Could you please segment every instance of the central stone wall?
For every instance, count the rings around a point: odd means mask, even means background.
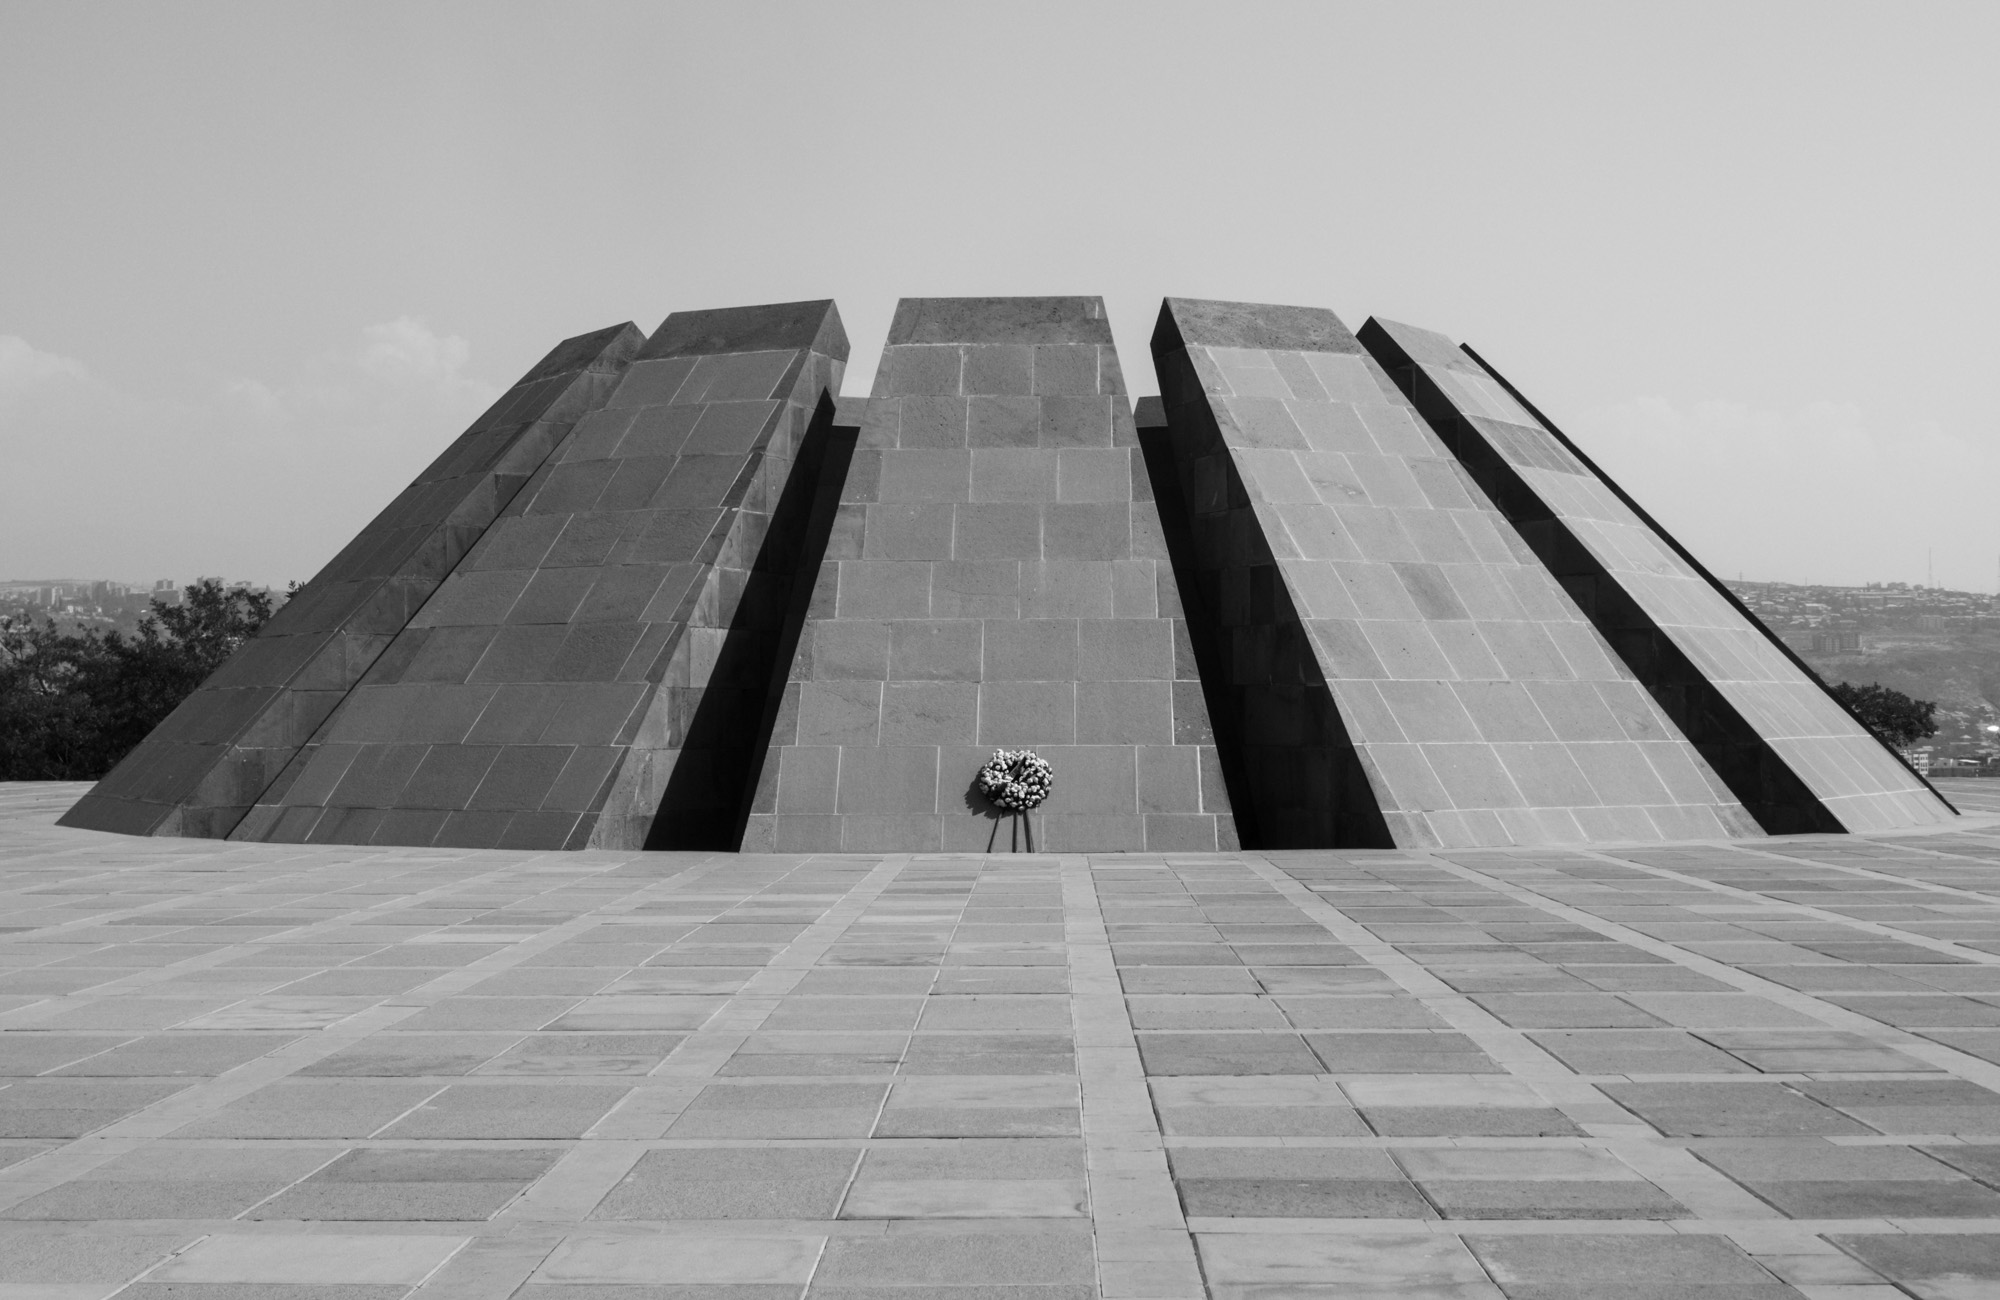
[[[1101,299],[1093,298],[903,299],[893,322],[743,839],[744,850],[977,850],[1010,844],[1014,831],[969,786],[993,747],[1032,747],[1056,767],[1055,793],[1031,821],[1039,850],[1210,850],[1235,846],[1235,832],[1180,600]]]

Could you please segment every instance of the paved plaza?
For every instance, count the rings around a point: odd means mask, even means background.
[[[0,1300],[501,1300],[1007,1300],[1508,1297],[1514,1300],[1868,1300],[2000,1297],[2000,781],[1947,787],[1968,817],[1937,831],[1578,850],[807,856],[308,847],[120,837],[53,826],[84,786],[0,785]]]

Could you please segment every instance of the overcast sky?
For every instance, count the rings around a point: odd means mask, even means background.
[[[1788,581],[1923,581],[1932,547],[1939,584],[1992,591],[2000,565],[2000,254],[2000,4],[1204,3],[586,3],[93,4],[0,0],[0,577],[306,579],[489,401],[559,338],[630,318],[649,331],[672,310],[835,296],[855,345],[847,390],[865,392],[899,295],[1103,294],[1134,392],[1156,390],[1146,339],[1163,294],[1328,306],[1357,328],[1374,313],[1472,342],[1719,573]]]

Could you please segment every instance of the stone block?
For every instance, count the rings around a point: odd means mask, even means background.
[[[966,500],[969,480],[980,458],[964,451],[915,448],[882,458],[877,488],[877,500],[885,502],[954,502]]]
[[[1076,735],[1076,684],[1066,680],[1038,681],[989,680],[980,684],[979,743],[1016,748],[1026,745],[1064,745],[1074,743]]]
[[[886,680],[891,628],[891,623],[844,619],[815,622],[810,629],[811,676],[826,679]]]
[[[1059,452],[1057,463],[1057,485],[1056,500],[1063,502],[1088,502],[1121,503],[1146,498],[1138,494],[1151,486],[1142,479],[1134,480],[1134,457],[1129,449],[1069,448]]]
[[[955,558],[963,562],[993,562],[1015,560],[1040,561],[1043,557],[1042,502],[965,502],[955,507],[955,526],[948,548],[931,552],[928,558]]]
[[[937,563],[931,566],[932,583],[930,614],[936,618],[976,618],[997,619],[1019,617],[1019,565],[1011,560]]]
[[[995,620],[988,621],[984,628],[982,674],[985,681],[1071,681],[1077,677],[1078,623],[1071,620],[1047,619]]]
[[[961,498],[976,502],[1018,502],[1040,504],[1056,501],[1059,460],[1056,451],[1031,448],[985,447],[972,452],[970,496]]]
[[[1173,744],[1176,740],[1173,711],[1174,701],[1172,684],[1164,681],[1084,681],[1076,685],[1076,736],[1079,744]]]
[[[836,613],[839,618],[881,619],[920,618],[928,615],[930,606],[930,566],[920,563],[900,562],[848,561],[839,563],[838,593]]]
[[[971,345],[963,348],[963,392],[969,395],[1028,395],[1035,392],[1035,348],[1026,344],[996,343]],[[1092,377],[1095,373],[1093,360]]]
[[[975,620],[902,620],[890,625],[891,637],[888,681],[937,681],[972,682],[977,680],[981,661],[981,623]]]
[[[892,681],[884,687],[881,718],[881,742],[888,746],[969,744],[975,740],[980,687],[972,681]]]
[[[1113,399],[1102,396],[1051,396],[1043,399],[1040,424],[1040,445],[1046,448],[1079,448],[1110,447],[1117,444],[1117,420]]]
[[[888,560],[932,560],[949,557],[953,552],[953,509],[948,503],[925,504],[880,504],[869,507],[866,513],[866,538],[862,558]]]
[[[1138,806],[1143,813],[1156,817],[1173,816],[1176,810],[1200,806],[1200,750],[1187,746],[1148,746],[1136,748]]]
[[[973,448],[1033,448],[1040,445],[1041,402],[1033,396],[972,396],[968,402],[968,445]]]
[[[938,751],[933,745],[874,749],[866,763],[841,764],[837,812],[883,816],[908,813],[927,815],[936,811],[938,796]]]
[[[872,745],[879,735],[883,682],[856,679],[804,683],[799,692],[797,743],[810,746]]]

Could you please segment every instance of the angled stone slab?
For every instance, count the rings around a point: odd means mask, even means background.
[[[581,420],[238,827],[234,838],[273,841],[525,848],[640,847],[649,841],[731,847],[755,772],[753,748],[770,693],[803,527],[826,450],[847,341],[831,301],[675,313],[646,342],[602,407]]]
[[[1175,585],[1102,303],[1098,298],[903,299],[893,323],[780,708],[742,847],[778,851],[983,849],[1014,834],[970,788],[974,773],[995,747],[1032,747],[1055,765],[1055,793],[1031,819],[1037,850],[1210,849],[1234,845],[1234,829]]]
[[[1757,834],[1755,822],[1616,656],[1529,547],[1334,314],[1319,309],[1167,299],[1153,339],[1168,430],[1188,513],[1186,568],[1196,572],[1201,615],[1214,625],[1203,676],[1228,684],[1230,723],[1257,844],[1275,847],[1456,846],[1674,840]]]
[[[234,655],[60,820],[66,826],[128,833],[222,838],[228,835],[336,706],[584,414],[600,406],[645,339],[630,323],[564,340],[484,413]]]
[[[1738,603],[1712,575],[1489,367],[1439,333],[1371,318],[1359,339],[1427,419],[1659,702],[1768,832],[1883,830],[1941,823],[1956,815],[1933,789],[1827,693],[1823,683]]]

